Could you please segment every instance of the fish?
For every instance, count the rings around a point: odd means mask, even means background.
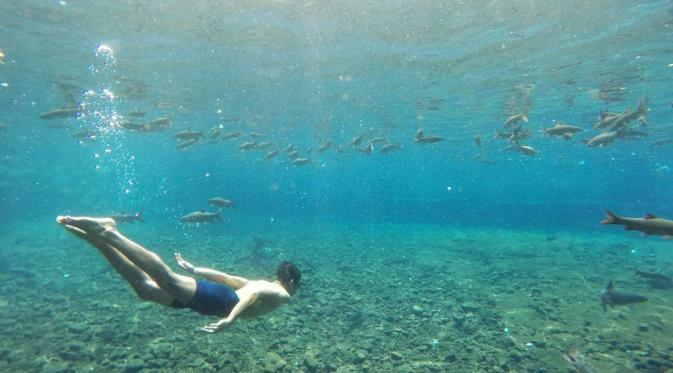
[[[374,149],[374,147],[372,143],[368,143],[368,144],[366,147],[362,148],[356,148],[356,150],[366,155],[370,155],[373,153]]]
[[[133,214],[125,214],[124,212],[120,212],[118,213],[114,213],[108,217],[112,219],[117,223],[133,223],[134,221],[145,222],[140,212]]]
[[[258,149],[266,149],[272,146],[273,146],[273,142],[269,141],[265,141],[267,142],[262,142],[257,144],[255,148]]]
[[[430,144],[440,142],[446,140],[442,137],[438,136],[426,136],[424,135],[424,131],[423,129],[419,129],[416,133],[414,137],[414,141],[417,143],[424,144]]]
[[[526,145],[519,145],[517,148],[517,150],[525,155],[530,156],[537,156],[539,152],[534,148],[530,146]]]
[[[639,294],[617,291],[612,280],[610,280],[605,290],[602,291],[600,295],[601,304],[604,311],[607,311],[607,305],[610,305],[612,309],[616,305],[625,305],[637,303],[644,302],[648,300],[648,298]]]
[[[143,124],[138,123],[129,121],[124,121],[121,123],[121,127],[127,129],[134,131],[140,131],[144,129]]]
[[[96,132],[89,130],[81,130],[71,134],[71,136],[77,139],[82,140],[92,140],[96,139]]]
[[[666,145],[673,144],[673,138],[662,138],[664,139],[660,139],[653,142],[651,144],[652,147],[657,147]]]
[[[137,109],[135,109],[127,113],[127,116],[134,117],[143,117],[145,116],[145,112]]]
[[[401,150],[403,145],[394,143],[389,143],[384,145],[383,145],[380,150],[380,153],[385,154],[398,150]]]
[[[283,151],[286,153],[289,153],[295,150],[296,150],[296,146],[294,144],[290,144],[286,146]]]
[[[274,158],[279,154],[280,150],[274,150],[268,153],[264,156],[264,160],[270,160]]]
[[[351,140],[347,145],[347,147],[352,147],[359,146],[362,142],[364,138],[364,135],[359,135]]]
[[[300,153],[298,150],[293,150],[288,154],[288,158],[293,159],[295,159],[299,157]]]
[[[290,163],[295,166],[300,166],[305,165],[311,162],[311,159],[309,158],[296,158]]]
[[[571,139],[574,134],[578,133],[583,131],[583,129],[579,127],[574,126],[558,122],[552,127],[543,129],[543,133],[546,135],[555,136],[559,136],[563,137],[567,139]]]
[[[206,212],[202,210],[200,211],[196,211],[188,214],[180,218],[181,221],[187,223],[213,223],[217,220],[223,221],[222,216],[220,211],[216,212]]]
[[[255,149],[257,145],[256,139],[252,141],[245,142],[239,146],[239,149],[242,150],[248,150]]]
[[[211,140],[215,140],[221,135],[222,129],[220,128],[214,128],[212,131],[209,139]]]
[[[646,99],[641,99],[636,110],[635,111],[629,108],[620,113],[602,112],[599,116],[599,120],[593,128],[598,129],[610,128],[617,129],[625,126],[634,119],[638,119],[641,125],[647,125],[648,121],[647,117],[649,112]]]
[[[528,115],[525,111],[521,113],[510,116],[505,122],[504,125],[505,128],[509,128],[514,126],[516,124],[521,121],[528,122]]]
[[[593,373],[593,371],[586,366],[582,361],[582,357],[577,347],[572,347],[569,351],[561,353],[561,357],[567,361],[574,369],[578,373]]]
[[[192,138],[194,139],[190,139],[181,143],[176,146],[177,149],[185,149],[194,145],[199,142],[198,138]]]
[[[256,139],[262,136],[258,133],[256,132],[252,132],[248,134],[248,136],[254,139]]]
[[[590,147],[599,146],[605,146],[611,144],[616,139],[620,137],[620,132],[612,131],[607,131],[601,133],[597,135],[592,138],[583,140],[586,145]]]
[[[644,279],[647,279],[651,287],[662,289],[668,289],[673,288],[673,278],[669,276],[660,273],[654,272],[649,272],[643,271],[636,269],[635,271],[635,275],[640,277]]]
[[[332,141],[327,141],[316,150],[317,153],[321,154],[323,153],[332,147],[333,143]]]
[[[482,145],[482,138],[480,134],[479,134],[475,136],[474,141],[474,142],[477,147],[481,147]]]
[[[626,230],[632,230],[641,232],[647,235],[658,235],[668,239],[673,237],[673,220],[664,219],[657,217],[653,214],[647,213],[644,218],[636,218],[620,217],[608,210],[606,212],[607,218],[600,223],[606,225],[613,224],[624,225]]]
[[[625,128],[620,132],[620,136],[625,139],[639,137],[643,137],[648,136],[648,133],[641,131],[629,128]]]
[[[156,119],[155,119],[147,123],[150,127],[165,127],[170,126],[171,122],[171,121],[170,117],[161,117]]]
[[[197,139],[201,137],[203,132],[199,131],[193,131],[190,129],[186,129],[188,130],[181,131],[174,134],[173,137],[177,139],[184,140]]]
[[[223,140],[234,139],[239,137],[243,134],[239,131],[234,131],[236,132],[230,132],[223,135],[222,135],[221,139]]]
[[[226,208],[233,207],[235,207],[235,203],[233,201],[219,197],[213,197],[208,200],[209,203],[214,206]]]
[[[66,118],[75,117],[79,112],[81,108],[61,108],[46,112],[40,115],[40,119],[46,120]]]
[[[370,139],[369,143],[376,144],[386,144],[390,142],[387,138],[381,137],[375,137],[371,139]]]

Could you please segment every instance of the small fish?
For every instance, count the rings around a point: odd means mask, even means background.
[[[220,128],[214,128],[212,131],[209,139],[212,140],[216,140],[221,135],[222,129]]]
[[[389,143],[389,140],[387,138],[381,137],[375,137],[371,139],[370,139],[369,143],[374,144],[385,144]]]
[[[144,128],[142,124],[134,122],[128,121],[124,121],[121,123],[121,127],[127,129],[134,131],[140,131]]]
[[[607,305],[610,305],[612,309],[616,305],[625,305],[637,303],[644,302],[648,300],[648,298],[639,294],[617,291],[612,280],[610,280],[605,290],[600,294],[600,298],[602,306],[604,311],[607,311]]]
[[[171,121],[170,117],[160,117],[147,123],[149,126],[154,127],[166,127],[170,125]]]
[[[177,139],[184,140],[197,139],[201,137],[203,132],[199,131],[193,131],[190,129],[186,129],[188,130],[181,131],[174,134],[173,137]]]
[[[657,147],[666,145],[673,144],[673,138],[665,138],[657,140],[653,142],[652,142],[651,146],[653,147]]]
[[[135,109],[131,111],[126,114],[131,117],[136,117],[136,118],[140,117],[144,117],[145,116],[145,112],[137,109]]]
[[[323,153],[332,147],[333,143],[332,141],[327,141],[316,150],[317,153],[321,154]]]
[[[236,132],[230,132],[223,135],[221,136],[222,140],[234,139],[239,137],[243,134],[239,131],[234,131]]]
[[[310,158],[296,158],[290,163],[295,166],[300,166],[305,165],[311,162]]]
[[[200,211],[192,212],[180,218],[181,221],[187,223],[213,223],[217,220],[223,220],[220,212],[206,212],[202,210]]]
[[[293,159],[295,159],[299,157],[300,153],[298,150],[293,150],[289,153],[288,154],[288,158]]]
[[[572,347],[569,351],[561,353],[561,357],[567,361],[575,370],[578,373],[593,373],[593,371],[586,366],[582,361],[582,357],[577,347]]]
[[[71,136],[77,139],[82,140],[92,140],[96,139],[96,132],[88,130],[81,130],[71,134]]]
[[[600,223],[603,224],[615,224],[624,225],[626,230],[632,230],[639,231],[647,235],[658,235],[667,239],[673,237],[673,220],[670,220],[659,218],[652,214],[647,213],[644,218],[636,218],[620,217],[610,211],[606,211],[607,218]]]
[[[538,151],[534,148],[530,146],[526,145],[519,145],[517,148],[517,150],[525,155],[530,156],[536,156],[538,155]]]
[[[480,134],[479,134],[475,136],[474,141],[474,142],[477,147],[481,147],[482,145],[482,138]]]
[[[438,136],[431,135],[433,136],[426,136],[424,135],[424,131],[423,129],[419,129],[416,133],[414,137],[414,141],[417,143],[422,144],[430,144],[440,142],[446,140],[442,137]]]
[[[590,147],[601,146],[605,146],[610,144],[614,142],[614,140],[620,137],[620,133],[615,131],[608,131],[600,133],[592,138],[583,140],[586,145]]]
[[[256,148],[257,144],[256,140],[254,140],[252,141],[246,142],[240,145],[239,148],[241,150],[251,150]]]
[[[388,143],[388,144],[383,145],[380,150],[380,153],[385,154],[399,150],[403,149],[401,144],[392,143]]]
[[[120,213],[115,213],[109,216],[111,218],[117,223],[133,223],[134,221],[145,222],[140,212],[133,214],[126,214],[122,212],[118,212]]]
[[[214,206],[226,208],[233,207],[235,207],[235,203],[233,201],[219,197],[213,197],[208,200],[209,203]]]
[[[190,139],[181,143],[176,146],[177,149],[185,149],[190,147],[194,145],[200,141],[196,138],[192,138],[194,139]]]
[[[264,156],[264,160],[270,160],[274,158],[279,154],[280,150],[274,150],[268,153]]]
[[[364,138],[364,135],[359,135],[351,140],[347,145],[347,147],[352,147],[359,146],[362,142]]]
[[[370,155],[373,153],[374,149],[374,147],[372,143],[368,143],[368,144],[365,148],[359,149],[361,148],[356,148],[356,150],[366,155]]]
[[[254,139],[256,139],[262,136],[258,133],[256,132],[252,132],[248,134],[248,136]]]
[[[42,119],[47,120],[63,118],[75,117],[81,109],[79,108],[61,108],[57,109],[41,114],[40,117]]]
[[[518,114],[510,116],[506,121],[504,124],[504,127],[507,128],[513,127],[516,124],[521,121],[528,122],[528,114],[525,112],[523,112]]]
[[[273,146],[273,142],[269,141],[265,141],[267,142],[262,142],[257,144],[256,149],[266,149],[272,146]]]
[[[552,127],[543,129],[543,133],[546,135],[555,136],[560,136],[566,139],[571,139],[574,134],[578,133],[583,131],[583,129],[579,127],[574,126],[558,122]]]
[[[286,153],[289,153],[295,150],[296,150],[296,146],[294,144],[290,144],[286,146],[283,151]]]

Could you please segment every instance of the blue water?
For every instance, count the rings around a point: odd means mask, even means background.
[[[401,237],[433,231],[522,232],[583,237],[608,237],[651,249],[659,256],[648,267],[672,274],[665,241],[599,225],[606,209],[637,218],[648,212],[673,217],[673,145],[653,146],[654,141],[673,137],[673,46],[673,4],[669,1],[532,2],[528,1],[326,2],[226,2],[132,1],[8,1],[0,10],[0,84],[0,231],[4,235],[2,256],[11,258],[19,245],[39,249],[51,237],[71,241],[53,221],[58,214],[105,216],[117,212],[142,212],[147,222],[127,229],[151,242],[152,234],[187,240],[195,248],[207,237],[264,234],[281,241],[280,235],[331,230],[347,244],[349,229],[364,229],[365,245],[352,250],[372,250],[375,235]],[[600,133],[592,128],[601,112],[634,109],[642,98],[648,101],[647,137],[616,141],[606,147],[587,147],[582,141]],[[532,137],[524,142],[540,152],[533,157],[505,149],[508,142],[493,137],[509,116],[527,110]],[[182,224],[179,217],[196,210],[212,210],[207,200],[215,195],[233,199],[237,206],[224,212],[224,224],[193,226]],[[386,137],[404,148],[394,153],[364,155],[345,145],[358,135]],[[162,132],[137,133],[118,126],[126,120],[142,123],[170,115],[172,125]],[[584,128],[570,141],[541,135],[557,121]],[[179,150],[172,134],[187,129],[204,132],[205,138],[191,148]],[[275,144],[271,149],[242,151],[237,148],[254,131]],[[74,105],[85,105],[76,118],[41,120],[43,112]],[[293,166],[282,149],[294,143],[304,156],[313,149],[309,165]],[[239,139],[205,143],[213,128],[244,133]],[[446,138],[441,143],[422,145],[413,142],[417,129]],[[71,135],[80,130],[96,131],[96,140],[81,143]],[[314,151],[327,139],[345,148],[342,154],[332,148],[320,155]],[[310,263],[311,250],[294,247],[293,254]],[[268,162],[262,157],[276,147],[282,153]],[[625,261],[618,268],[629,272],[638,264]],[[146,116],[134,119],[127,114],[138,108]],[[670,320],[670,309],[653,311]],[[91,256],[92,263],[105,269],[102,259]],[[598,292],[608,277],[595,278]],[[476,135],[482,136],[483,146],[474,145]],[[61,260],[56,252],[43,260]],[[18,363],[8,368],[30,369]]]

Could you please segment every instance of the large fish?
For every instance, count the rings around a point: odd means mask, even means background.
[[[220,212],[213,212],[197,211],[188,214],[180,218],[181,221],[187,223],[213,223],[217,220],[223,220]]]
[[[658,235],[664,238],[669,238],[673,237],[673,220],[659,218],[652,214],[647,213],[644,218],[636,218],[620,217],[610,211],[606,211],[607,218],[600,223],[603,224],[613,224],[624,225],[626,230],[632,230],[639,231],[647,235]]]
[[[602,291],[600,297],[602,307],[604,311],[607,311],[607,305],[609,305],[613,308],[617,305],[625,305],[637,303],[644,302],[648,300],[648,298],[639,294],[624,292],[616,290],[614,284],[612,280],[610,280],[605,290]]]
[[[528,122],[528,114],[525,112],[523,112],[518,114],[510,116],[506,121],[504,124],[504,128],[509,128],[521,121]]]

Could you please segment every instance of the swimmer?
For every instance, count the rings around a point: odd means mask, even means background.
[[[288,302],[299,286],[301,275],[299,270],[292,262],[282,262],[277,271],[277,279],[273,282],[262,280],[252,280],[206,268],[196,267],[182,258],[179,253],[175,253],[175,259],[180,267],[203,280],[175,273],[166,265],[158,255],[126,237],[118,231],[114,220],[109,218],[98,218],[59,216],[56,221],[73,233],[95,246],[122,277],[126,280],[141,299],[176,308],[189,308],[201,314],[221,318],[217,321],[200,329],[205,332],[214,333],[229,327],[240,317],[246,319],[256,317],[270,312]]]

